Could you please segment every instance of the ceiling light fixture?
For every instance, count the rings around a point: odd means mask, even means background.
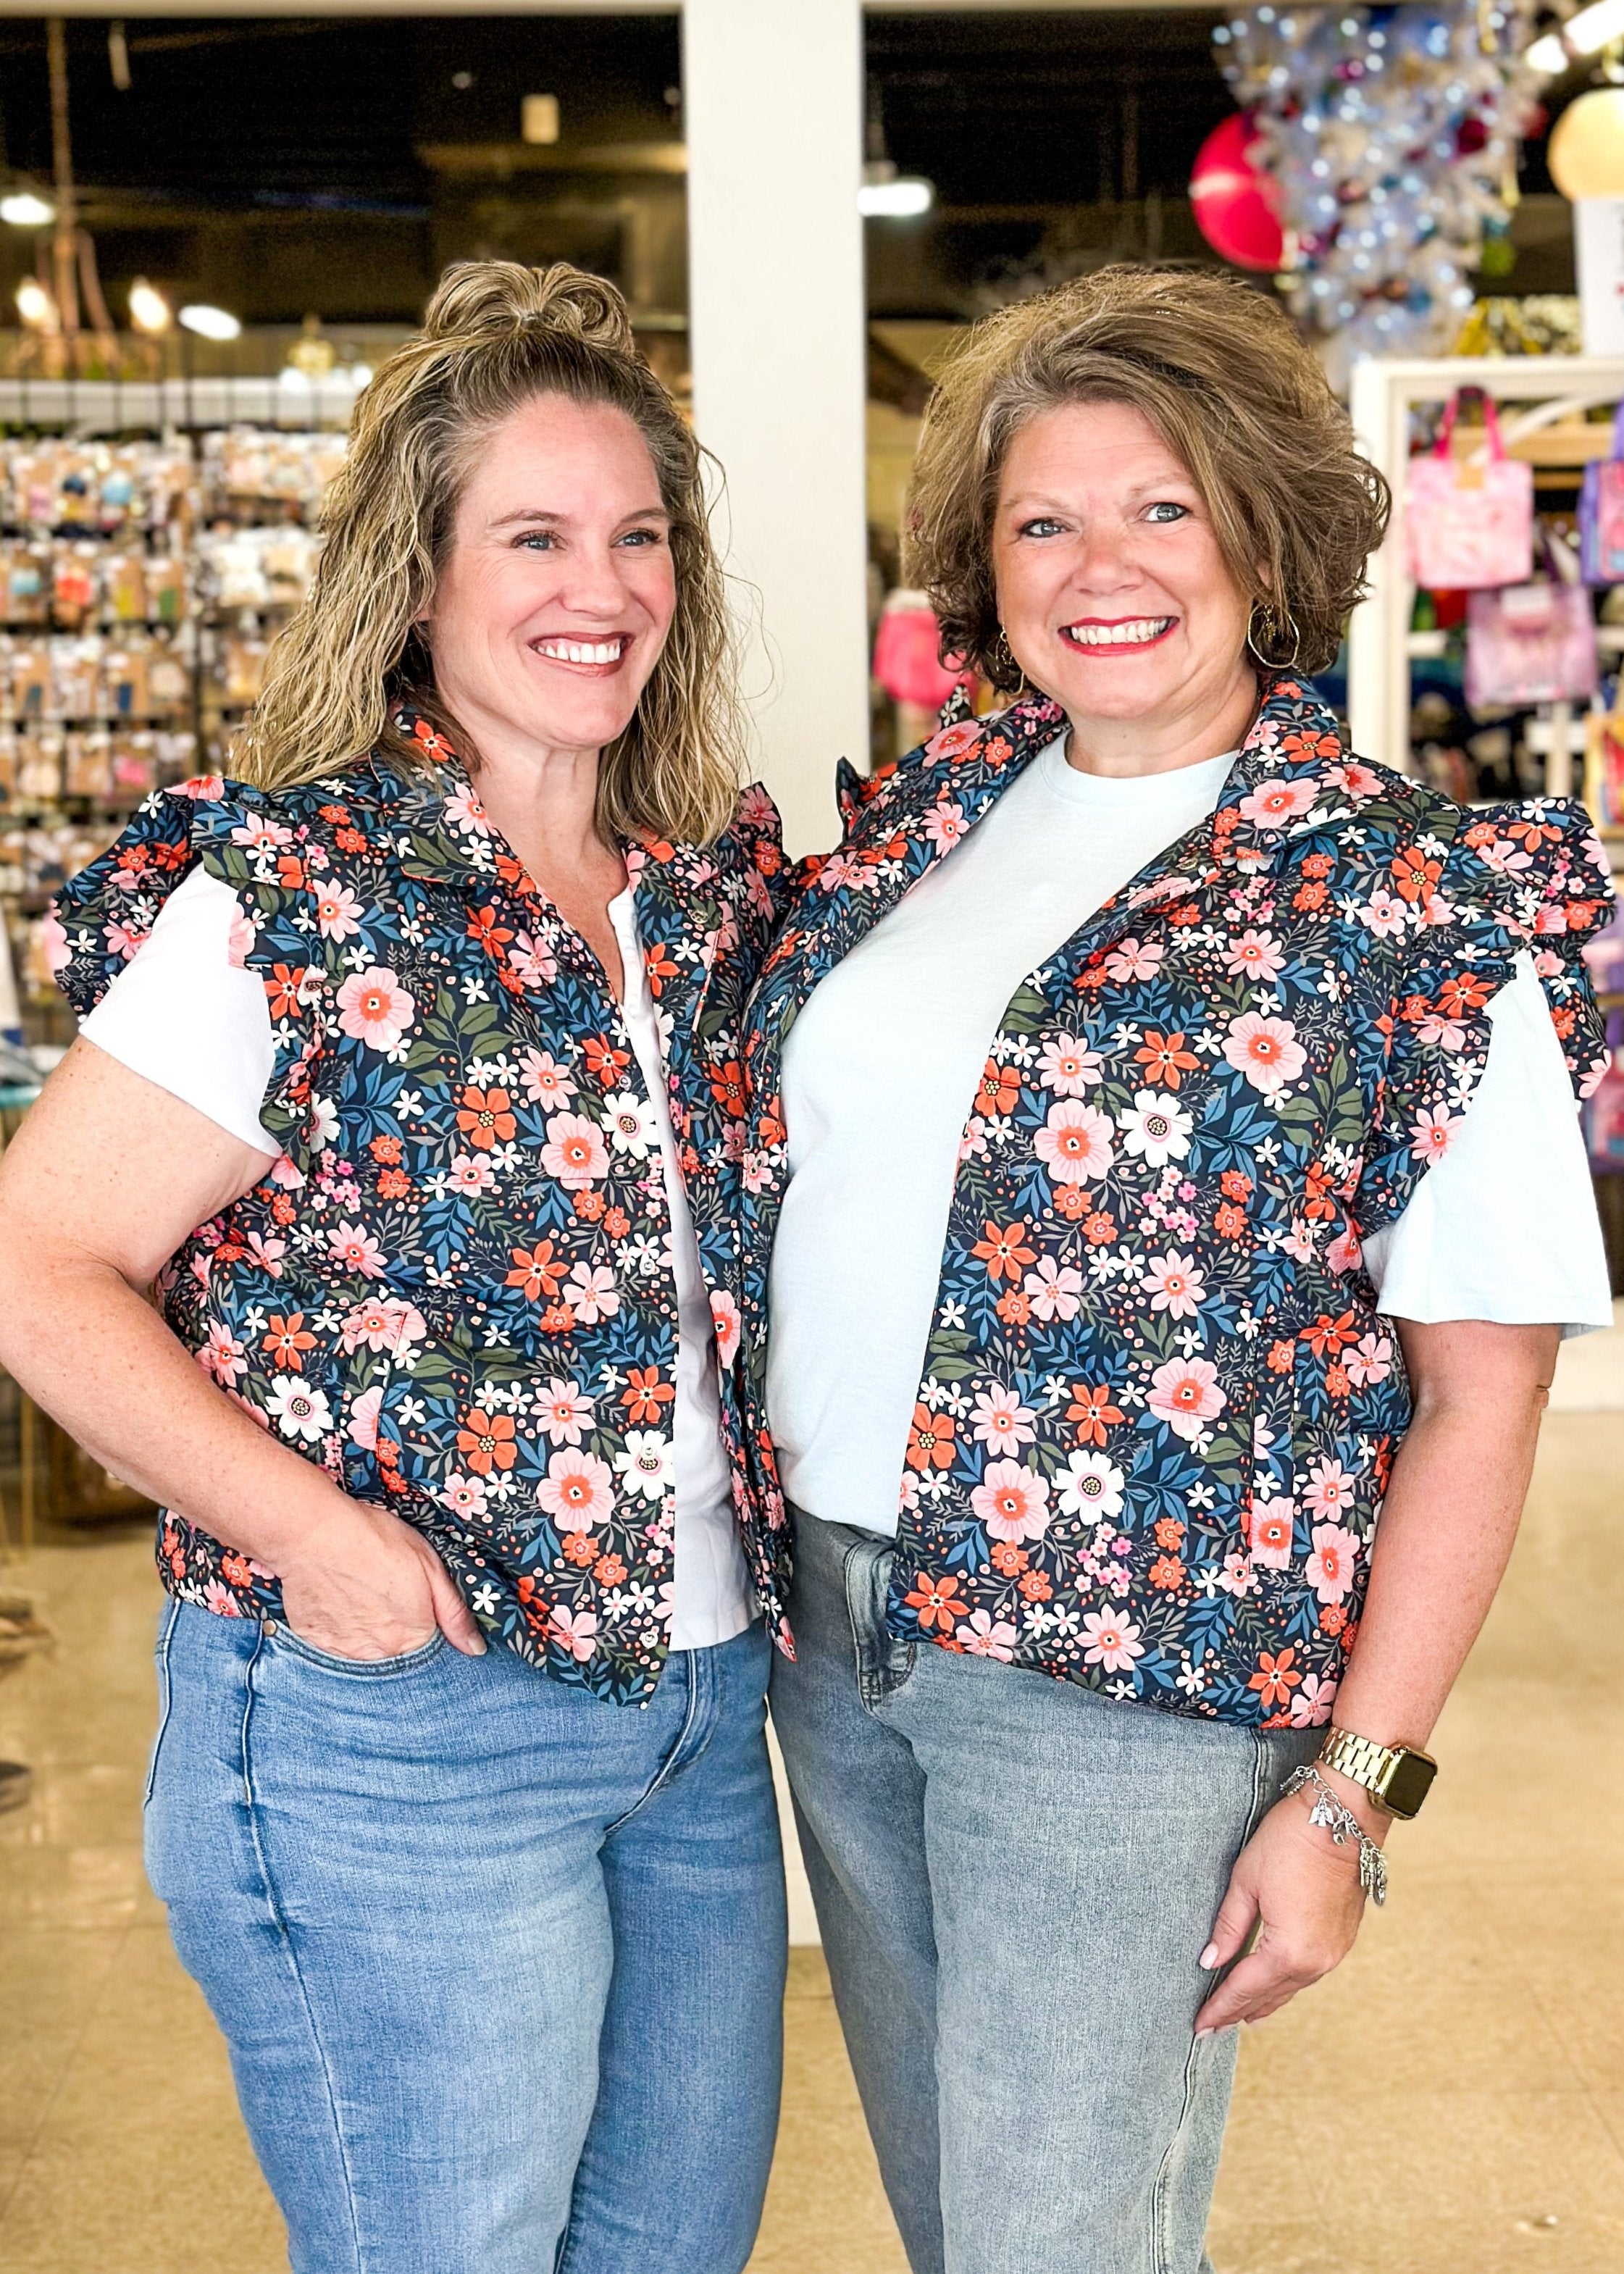
[[[131,322],[135,328],[151,336],[162,335],[171,328],[174,320],[172,310],[164,296],[141,276],[132,282],[128,296],[128,307]]]
[[[1624,0],[1593,0],[1593,4],[1580,10],[1558,30],[1543,36],[1527,50],[1525,61],[1531,69],[1549,78],[1563,74],[1572,61],[1596,54],[1624,34]]]
[[[224,310],[208,304],[190,304],[179,309],[178,321],[186,329],[204,338],[216,342],[228,342],[239,337],[242,328],[240,319]]]
[[[11,192],[0,198],[0,220],[19,230],[47,226],[56,219],[56,207],[34,192],[23,190]]]
[[[14,297],[19,317],[25,325],[34,331],[54,334],[61,330],[60,314],[54,298],[46,286],[34,278],[25,278],[16,288]]]
[[[898,176],[894,162],[888,159],[869,160],[864,166],[857,199],[859,214],[867,218],[916,218],[929,211],[935,201],[934,184],[923,177]]]

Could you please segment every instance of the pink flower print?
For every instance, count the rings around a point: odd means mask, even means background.
[[[1292,1726],[1301,1728],[1322,1727],[1330,1721],[1338,1685],[1336,1677],[1305,1675],[1300,1686],[1293,1694],[1289,1710]]]
[[[374,1384],[357,1397],[350,1410],[347,1434],[350,1444],[361,1449],[376,1452],[378,1443],[378,1427],[384,1393],[383,1384]]]
[[[538,990],[549,987],[557,976],[558,967],[555,956],[526,931],[521,930],[516,935],[508,953],[508,963],[515,975],[523,985]]]
[[[478,1155],[457,1154],[446,1178],[448,1189],[462,1197],[473,1198],[493,1189],[497,1181],[495,1172],[488,1156],[483,1153]]]
[[[360,919],[364,912],[362,901],[350,887],[342,884],[328,883],[314,889],[318,930],[325,939],[341,941],[357,934],[361,928]]]
[[[1350,1381],[1358,1388],[1377,1384],[1387,1379],[1391,1370],[1393,1345],[1388,1337],[1370,1331],[1363,1336],[1356,1346],[1343,1353],[1341,1363]]]
[[[230,842],[254,852],[271,852],[292,840],[294,833],[290,828],[267,817],[258,817],[231,829]]]
[[[104,937],[109,950],[119,956],[126,964],[133,960],[149,935],[147,931],[121,920],[109,922],[103,926]]]
[[[1417,1037],[1424,1045],[1453,1053],[1459,1052],[1464,1046],[1466,1029],[1463,1022],[1434,1011],[1421,1020],[1417,1028]]]
[[[550,1459],[548,1475],[536,1487],[537,1502],[568,1532],[590,1530],[608,1517],[613,1505],[613,1479],[608,1464],[590,1453],[571,1449],[555,1453]]]
[[[576,1263],[563,1290],[563,1298],[583,1324],[592,1325],[614,1315],[621,1306],[613,1272],[606,1267]]]
[[[1360,1544],[1355,1535],[1345,1527],[1326,1523],[1312,1528],[1313,1550],[1304,1566],[1305,1577],[1321,1602],[1342,1603],[1352,1587]]]
[[[1192,1257],[1170,1249],[1167,1254],[1147,1258],[1140,1284],[1152,1297],[1152,1311],[1164,1311],[1175,1318],[1193,1317],[1206,1293],[1204,1274]]]
[[[1372,769],[1356,761],[1331,767],[1327,772],[1327,780],[1342,790],[1346,795],[1357,802],[1362,802],[1378,794],[1381,787],[1380,779]]]
[[[196,1353],[197,1362],[204,1372],[219,1385],[231,1388],[246,1367],[245,1344],[235,1337],[222,1323],[215,1322],[209,1326],[205,1342]]]
[[[942,729],[923,745],[922,757],[927,763],[934,764],[957,757],[972,746],[984,730],[981,720],[963,720]]]
[[[527,1098],[545,1108],[555,1109],[568,1106],[575,1096],[577,1084],[566,1067],[551,1055],[531,1048],[523,1052],[519,1060],[520,1084]]]
[[[211,1578],[206,1584],[204,1593],[204,1607],[213,1614],[228,1617],[242,1616],[241,1608],[229,1588],[218,1578]]]
[[[555,1377],[551,1380],[546,1391],[538,1396],[535,1411],[538,1425],[553,1445],[579,1446],[583,1430],[592,1424],[595,1414],[595,1401],[584,1394],[578,1384]]]
[[[462,1519],[479,1517],[486,1511],[488,1496],[483,1482],[477,1478],[454,1472],[448,1474],[439,1495],[442,1504],[455,1516]]]
[[[1219,1385],[1216,1367],[1205,1359],[1171,1359],[1155,1370],[1147,1401],[1149,1411],[1187,1442],[1198,1438],[1205,1423],[1216,1419],[1228,1403],[1227,1395]]]
[[[944,797],[925,817],[922,824],[923,832],[935,847],[935,857],[941,858],[952,850],[967,833],[967,826],[962,807]]]
[[[330,1254],[339,1267],[368,1278],[381,1278],[387,1271],[387,1257],[378,1241],[360,1224],[342,1223],[328,1232],[327,1240]]]
[[[216,802],[222,796],[224,787],[223,776],[217,773],[192,778],[170,787],[169,794],[194,802]]]
[[[724,1371],[731,1367],[739,1347],[741,1331],[741,1314],[737,1301],[732,1294],[722,1291],[712,1291],[710,1301],[716,1341],[718,1364]]]
[[[257,935],[255,927],[237,902],[235,908],[228,936],[228,962],[231,968],[240,969],[246,968],[247,959],[253,947]]]
[[[1412,1157],[1431,1165],[1444,1156],[1458,1133],[1462,1117],[1451,1117],[1446,1109],[1428,1109],[1416,1115],[1412,1124],[1410,1152]]]
[[[1224,963],[1230,975],[1251,978],[1265,984],[1274,981],[1284,967],[1285,956],[1269,932],[1250,929],[1230,942]]]
[[[1360,912],[1365,927],[1378,937],[1396,937],[1402,933],[1409,920],[1406,904],[1385,887],[1378,887]]]
[[[598,1615],[587,1610],[572,1610],[560,1605],[552,1612],[548,1634],[578,1662],[584,1662],[591,1657],[595,1649],[598,1626]]]
[[[1294,819],[1311,811],[1320,795],[1321,785],[1317,776],[1266,782],[1241,802],[1238,809],[1241,819],[1260,829],[1282,829]]]
[[[1034,1133],[1034,1150],[1056,1184],[1069,1186],[1086,1183],[1106,1172],[1113,1157],[1112,1128],[1109,1118],[1094,1107],[1072,1099],[1061,1099],[1049,1109],[1045,1125]]]
[[[1362,1247],[1358,1235],[1350,1222],[1329,1245],[1327,1250],[1327,1264],[1334,1274],[1343,1276],[1357,1269],[1362,1260]]]
[[[1289,1497],[1274,1496],[1253,1501],[1249,1526],[1249,1545],[1252,1562],[1268,1568],[1285,1570],[1290,1564],[1296,1513],[1296,1502]]]
[[[1049,1525],[1048,1481],[1014,1460],[1004,1459],[989,1464],[981,1483],[971,1492],[972,1507],[994,1538],[1014,1544],[1041,1537]]]
[[[377,965],[345,981],[337,995],[341,1031],[383,1054],[395,1048],[412,1022],[416,1009],[415,999],[392,970]]]
[[[395,1297],[381,1297],[359,1304],[344,1321],[341,1330],[342,1347],[350,1355],[364,1346],[375,1352],[407,1349],[426,1338],[427,1328],[422,1314],[415,1306]]]
[[[1086,1663],[1101,1665],[1108,1673],[1129,1672],[1144,1653],[1145,1645],[1139,1641],[1140,1627],[1123,1613],[1109,1609],[1103,1612],[1086,1614],[1082,1624]]]
[[[48,970],[54,975],[64,969],[72,958],[65,930],[52,907],[47,912],[40,925],[40,937],[41,950]]]
[[[1064,1097],[1076,1097],[1102,1079],[1103,1070],[1100,1055],[1074,1035],[1058,1034],[1046,1040],[1039,1061],[1038,1076],[1041,1085]]]
[[[286,1253],[287,1242],[280,1238],[267,1237],[252,1230],[245,1236],[246,1259],[252,1267],[263,1270],[268,1276],[278,1280],[282,1275],[282,1259]],[[294,1183],[302,1183],[303,1179],[296,1177]]]
[[[955,1638],[966,1653],[986,1656],[1006,1662],[1011,1660],[1017,1636],[1015,1627],[1007,1621],[993,1619],[988,1610],[981,1608],[974,1612],[970,1620],[957,1626]]]
[[[492,833],[491,825],[483,807],[471,788],[462,787],[453,792],[444,802],[445,817],[451,826],[466,833],[488,838]]]
[[[1326,1522],[1352,1508],[1357,1498],[1357,1480],[1338,1459],[1315,1463],[1302,1496],[1314,1516]]]
[[[583,1115],[563,1113],[553,1116],[546,1124],[547,1142],[541,1150],[542,1166],[568,1191],[583,1191],[608,1172],[609,1155],[599,1125]]]
[[[1040,1259],[1035,1271],[1026,1276],[1023,1291],[1029,1299],[1033,1314],[1044,1322],[1071,1320],[1078,1315],[1083,1286],[1082,1274],[1070,1265],[1057,1265],[1052,1257],[1045,1255]]]
[[[1273,1096],[1285,1088],[1301,1073],[1306,1055],[1295,1038],[1297,1029],[1291,1021],[1248,1011],[1231,1021],[1224,1048],[1224,1058],[1264,1096]]]
[[[1105,968],[1109,977],[1118,983],[1154,979],[1165,956],[1165,947],[1160,943],[1141,943],[1137,937],[1130,937],[1124,939],[1106,959]]]
[[[994,1382],[975,1395],[972,1426],[974,1437],[990,1451],[1000,1456],[1018,1455],[1021,1446],[1035,1441],[1034,1415],[1013,1391]]]

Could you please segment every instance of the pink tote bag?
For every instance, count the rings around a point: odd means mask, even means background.
[[[1526,583],[1532,574],[1533,471],[1531,465],[1506,458],[1494,406],[1485,398],[1484,404],[1488,463],[1468,466],[1455,460],[1449,449],[1459,399],[1456,395],[1447,409],[1434,450],[1409,462],[1407,510],[1410,573],[1418,585],[1430,590],[1477,590]]]
[[[1597,632],[1591,596],[1586,588],[1553,576],[1494,591],[1472,591],[1469,600],[1465,689],[1468,707],[1516,707],[1559,701],[1584,702],[1597,691],[1599,672]]]

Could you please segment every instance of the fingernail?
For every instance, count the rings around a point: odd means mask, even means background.
[[[1205,2028],[1198,2029],[1195,2033],[1196,2041],[1199,2042],[1214,2036],[1217,2033],[1214,2029],[1209,2026]]]
[[[1199,1955],[1198,1962],[1199,1968],[1203,1970],[1212,1970],[1217,1963],[1218,1954],[1215,1943],[1209,1941]]]
[[[486,1654],[488,1646],[483,1637],[477,1637],[472,1639],[470,1646],[470,1654],[478,1655]]]

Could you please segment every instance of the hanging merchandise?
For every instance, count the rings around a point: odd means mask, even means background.
[[[1597,710],[1587,718],[1583,800],[1593,821],[1601,828],[1624,829],[1624,716]]]
[[[1287,297],[1300,322],[1322,341],[1333,384],[1344,386],[1352,360],[1364,354],[1425,356],[1448,351],[1474,299],[1467,275],[1482,263],[1485,238],[1501,239],[1509,222],[1506,184],[1515,182],[1518,139],[1527,129],[1543,77],[1526,64],[1538,0],[1417,0],[1400,7],[1257,7],[1237,13],[1214,34],[1224,77],[1258,128],[1259,157],[1277,182],[1279,215],[1296,255]]]
[[[1598,691],[1599,669],[1596,625],[1590,592],[1568,568],[1577,569],[1570,552],[1547,539],[1545,546],[1545,576],[1498,591],[1473,591],[1469,602],[1465,693],[1473,712],[1490,707],[1517,708],[1547,703],[1587,701]]]
[[[929,711],[936,711],[966,674],[948,668],[939,659],[940,625],[925,593],[898,588],[887,595],[878,625],[873,659],[873,675],[894,702]]]
[[[1486,454],[1462,462],[1455,456],[1451,444],[1461,397],[1457,393],[1446,410],[1433,451],[1413,458],[1408,468],[1407,521],[1410,573],[1417,585],[1431,591],[1457,591],[1519,584],[1532,576],[1533,470],[1530,464],[1507,458],[1493,402],[1483,397]]]
[[[1598,587],[1624,583],[1624,403],[1620,403],[1613,422],[1611,455],[1607,459],[1590,462],[1584,469],[1579,506],[1582,571],[1587,584]]]
[[[1599,1175],[1624,1171],[1624,1014],[1615,1009],[1608,1014],[1606,1031],[1611,1059],[1599,1084],[1586,1103],[1583,1118],[1585,1139],[1592,1171]]]

